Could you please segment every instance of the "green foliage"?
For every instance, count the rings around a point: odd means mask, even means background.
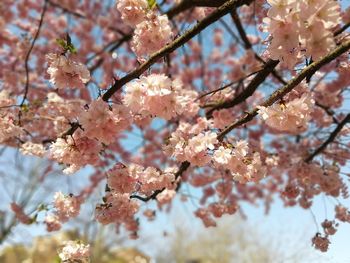
[[[151,9],[155,8],[157,4],[156,0],[147,0],[149,8]]]
[[[71,38],[69,34],[67,32],[66,37],[66,39],[60,38],[56,39],[56,43],[64,50],[64,53],[69,52],[73,54],[76,54],[77,52],[77,50],[73,44],[71,40]]]

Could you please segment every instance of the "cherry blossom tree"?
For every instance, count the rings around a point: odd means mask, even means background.
[[[215,218],[236,213],[242,204],[262,201],[269,210],[273,198],[279,198],[287,206],[298,206],[309,210],[317,196],[326,196],[335,201],[335,217],[322,219],[322,230],[310,238],[316,249],[327,252],[331,235],[335,234],[339,222],[350,222],[350,212],[341,202],[349,197],[346,169],[350,155],[349,105],[350,65],[349,61],[350,39],[347,29],[350,25],[350,10],[339,1],[317,0],[122,0],[114,1],[76,0],[1,0],[0,71],[0,141],[3,146],[17,148],[22,154],[40,157],[60,166],[65,176],[71,176],[85,167],[94,170],[84,190],[74,193],[53,192],[52,209],[45,211],[46,219],[35,222],[46,226],[49,232],[59,230],[63,224],[76,217],[94,192],[101,186],[106,190],[95,210],[94,220],[103,225],[113,224],[130,232],[130,237],[136,239],[141,219],[155,214],[146,210],[146,203],[156,203],[159,208],[170,205],[177,196],[186,201],[181,191],[184,185],[202,190],[202,197],[194,214],[208,227],[216,225]],[[86,246],[70,242],[60,258],[66,262],[87,258]],[[11,207],[18,215],[21,207]]]

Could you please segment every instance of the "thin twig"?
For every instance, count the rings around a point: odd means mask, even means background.
[[[314,62],[305,68],[295,77],[291,80],[284,86],[276,91],[263,103],[260,105],[266,107],[271,105],[283,97],[292,90],[306,78],[311,75],[312,75],[317,71],[323,66],[329,63],[350,49],[350,41],[346,41],[331,52],[318,61]],[[258,108],[256,108],[249,112],[248,112],[241,118],[229,126],[218,135],[218,139],[221,140],[230,132],[237,127],[252,120],[258,113]]]
[[[305,159],[305,162],[309,163],[310,162],[319,154],[325,149],[326,149],[328,145],[334,141],[336,137],[341,131],[344,126],[348,123],[350,122],[350,114],[347,114],[345,118],[341,121],[330,135],[327,140],[323,143],[310,155]]]
[[[48,0],[45,0],[41,15],[37,31],[32,42],[30,47],[26,55],[25,59],[25,63],[26,79],[24,95],[21,103],[20,104],[21,108],[23,106],[25,101],[26,101],[28,93],[30,80],[29,73],[29,59],[32,51],[34,47],[36,41],[39,36],[40,32],[43,22],[45,14],[46,13]]]

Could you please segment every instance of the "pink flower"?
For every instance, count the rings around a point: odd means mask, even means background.
[[[302,53],[306,51],[306,55],[311,57],[314,61],[318,60],[332,49],[335,45],[333,34],[331,30],[335,27],[340,24],[341,20],[340,15],[340,4],[336,1],[328,1],[318,0],[314,1],[302,0],[298,1],[294,0],[267,0],[271,6],[264,21],[266,25],[266,31],[271,34],[271,41],[268,50],[272,59],[281,59],[291,70],[300,60]]]
[[[142,168],[140,166],[137,173],[130,173],[129,168],[121,164],[117,164],[111,169],[107,172],[107,183],[109,187],[119,193],[132,193],[135,189],[136,184],[140,173],[142,172]]]
[[[27,224],[27,225],[32,223],[32,219],[27,215],[24,212],[22,207],[17,204],[13,202],[12,204],[11,202],[11,210],[15,213],[16,217],[16,219],[20,221],[23,224]]]
[[[322,252],[327,252],[330,242],[327,236],[323,237],[318,233],[312,238],[312,242],[316,249],[320,250]]]
[[[125,106],[116,104],[111,106],[100,98],[91,103],[88,110],[81,113],[79,117],[79,120],[84,130],[84,134],[91,139],[96,139],[105,144],[108,144],[116,140],[117,134],[126,129],[130,126],[131,115],[130,115],[129,111]]]
[[[336,212],[335,219],[336,217],[339,221],[346,222],[350,222],[350,214],[349,210],[345,207],[341,205],[337,205],[335,208],[335,214]]]
[[[55,213],[58,217],[61,222],[65,222],[69,219],[72,218],[77,217],[80,211],[80,202],[78,198],[72,195],[64,195],[64,194],[60,192],[56,192],[54,196],[54,206],[56,210]]]
[[[185,89],[181,81],[177,79],[173,81],[163,74],[152,74],[135,81],[127,84],[126,87],[124,99],[125,105],[129,107],[134,114],[140,114],[146,117],[149,116],[157,116],[169,120],[174,117],[185,113],[189,116],[192,116],[198,112],[199,108],[198,102],[194,102],[199,94],[197,92]]]
[[[301,98],[293,100],[285,104],[275,104],[269,107],[258,106],[259,110],[258,113],[269,127],[282,132],[286,132],[296,134],[300,133],[306,130],[310,119],[310,115],[313,110],[314,105],[314,101],[308,93],[304,93]]]
[[[106,225],[112,223],[126,223],[133,220],[134,216],[139,210],[139,205],[137,201],[129,199],[129,194],[121,194],[113,192],[109,192],[105,198],[105,203],[96,207],[96,212],[95,216],[97,220],[102,224]]]
[[[174,190],[170,190],[166,189],[163,191],[158,195],[157,196],[157,200],[159,205],[163,205],[167,203],[170,203],[175,196],[176,196],[176,191]]]
[[[42,144],[38,144],[30,142],[25,142],[27,143],[22,144],[20,150],[21,153],[25,155],[32,155],[40,157],[43,157],[45,154],[45,150]]]
[[[59,137],[50,147],[50,154],[51,158],[61,163],[68,165],[64,172],[69,174],[75,172],[85,165],[90,164],[95,165],[99,160],[98,154],[102,148],[101,144],[95,140],[84,137],[79,137],[74,135],[74,138],[69,136],[65,139]]]
[[[61,229],[61,222],[58,216],[54,214],[50,214],[46,216],[44,221],[46,225],[47,231],[50,232],[57,231]]]
[[[56,88],[61,89],[69,87],[72,88],[84,88],[86,83],[90,80],[90,74],[86,66],[78,62],[72,60],[63,55],[51,53],[46,56],[49,64],[49,67],[47,71],[50,76],[50,82],[55,85]]]
[[[90,253],[90,247],[89,245],[85,245],[79,241],[69,241],[65,243],[64,247],[60,250],[58,254],[63,263],[64,262],[87,262],[89,261]]]
[[[336,230],[337,225],[334,221],[330,221],[326,219],[326,220],[321,223],[323,224],[321,224],[323,228],[326,235],[334,235],[336,233],[337,229]]]
[[[167,15],[158,15],[154,13],[148,13],[146,20],[138,24],[137,23],[132,41],[132,48],[135,53],[138,57],[147,56],[157,51],[162,48],[171,41],[173,35]]]
[[[18,118],[11,113],[9,113],[4,115],[0,113],[0,143],[2,143],[15,137],[20,137],[24,132],[22,128],[16,125],[15,119]]]
[[[127,24],[133,27],[140,23],[145,19],[148,8],[149,10],[148,3],[146,0],[118,0],[117,3],[117,8],[121,15],[122,20]]]
[[[232,150],[224,147],[222,146],[220,146],[214,153],[213,158],[215,162],[221,165],[227,165],[231,159],[232,157],[232,153],[231,155]]]
[[[233,122],[233,118],[234,118],[232,111],[232,110],[227,109],[223,109],[218,111],[217,110],[213,112],[214,126],[217,128],[222,129],[224,128]]]

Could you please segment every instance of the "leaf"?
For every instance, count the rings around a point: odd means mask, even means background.
[[[70,53],[75,54],[77,53],[77,50],[73,44],[71,40],[71,38],[69,34],[67,32],[66,36],[66,40],[61,38],[57,39],[56,38],[56,42],[64,51],[65,52],[69,51]]]
[[[69,44],[67,48],[69,52],[70,51],[72,54],[76,54],[77,53],[77,49],[75,48],[73,44],[70,44],[70,46]]]
[[[67,50],[67,44],[65,40],[60,38],[58,39],[56,39],[56,43],[65,50]]]
[[[156,0],[147,0],[149,8],[152,9],[155,7],[156,7],[157,3]]]

